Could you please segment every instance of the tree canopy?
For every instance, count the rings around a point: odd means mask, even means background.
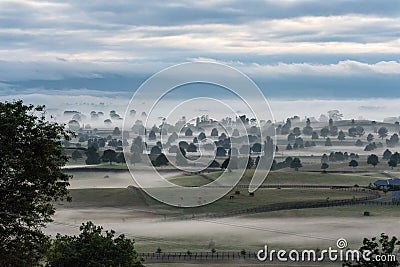
[[[51,216],[55,211],[53,204],[57,200],[66,198],[69,200],[67,187],[70,176],[62,172],[61,167],[66,164],[68,157],[62,153],[61,141],[70,139],[72,133],[65,130],[64,125],[46,121],[46,112],[44,106],[24,105],[22,101],[0,103],[0,146],[1,150],[0,175],[0,266],[28,266],[37,265],[42,253],[46,247],[47,238],[41,230],[42,226],[51,221]]]
[[[89,221],[80,227],[81,233],[77,236],[63,236],[59,234],[51,242],[50,250],[47,254],[48,265],[53,267],[72,266],[126,266],[139,267],[143,266],[142,262],[137,256],[134,246],[134,240],[128,239],[123,235],[115,236],[116,232],[112,230],[103,232],[103,228],[101,226],[97,226]]]

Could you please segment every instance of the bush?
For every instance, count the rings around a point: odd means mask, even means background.
[[[138,259],[134,246],[134,240],[128,239],[123,235],[115,236],[115,231],[112,230],[103,232],[103,227],[95,225],[90,221],[80,227],[81,233],[77,236],[62,236],[58,234],[55,239],[51,241],[50,248],[47,255],[47,262],[49,266],[134,266],[138,267],[143,266],[141,260]]]

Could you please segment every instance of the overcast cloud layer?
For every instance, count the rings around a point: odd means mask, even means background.
[[[85,93],[105,91],[120,95],[132,91],[149,76],[165,67],[182,62],[203,60],[221,62],[237,68],[255,80],[268,98],[345,98],[400,97],[399,83],[400,79],[400,1],[362,0],[315,1],[311,0],[251,1],[220,0],[208,1],[102,1],[61,1],[53,2],[26,0],[0,1],[0,95],[7,96],[26,93],[63,90],[64,94],[74,94],[85,88]]]

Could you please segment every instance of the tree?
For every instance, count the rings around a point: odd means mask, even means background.
[[[217,161],[213,160],[209,165],[208,167],[213,168],[219,168],[220,166],[220,165]]]
[[[223,163],[222,163],[220,167],[222,168],[220,169],[227,169],[228,166],[230,161],[230,158],[226,158],[228,159],[225,159]]]
[[[193,135],[193,131],[189,128],[185,131],[185,136],[187,137],[191,137]]]
[[[349,163],[349,166],[355,168],[359,166],[359,165],[358,161],[353,159],[353,161],[352,159]]]
[[[246,167],[246,169],[250,169],[254,166],[255,162],[256,161],[252,160],[254,159],[249,156]]]
[[[303,167],[300,159],[296,157],[296,158],[293,159],[290,164],[290,167],[295,169],[295,171],[298,171],[299,168]]]
[[[71,158],[75,161],[80,158],[82,158],[82,153],[77,149],[73,151],[71,155]]]
[[[374,139],[374,138],[373,134],[369,133],[371,134],[368,134],[367,139],[368,142],[372,142]]]
[[[336,126],[332,126],[330,129],[330,135],[333,136],[337,136],[338,134],[338,127]]]
[[[57,234],[56,238],[52,240],[49,252],[47,254],[47,262],[49,266],[121,266],[133,266],[138,267],[143,266],[141,260],[138,259],[137,254],[134,248],[134,240],[126,238],[123,234],[116,237],[114,230],[103,232],[103,228],[101,226],[97,226],[90,221],[81,225],[80,229],[81,233],[77,236],[70,236]]]
[[[142,138],[139,136],[137,136],[133,141],[131,146],[131,150],[130,150],[132,154],[131,159],[131,163],[136,164],[134,163],[138,163],[142,161],[141,155],[143,154],[144,146],[144,144]]]
[[[359,250],[360,255],[365,255],[367,251],[372,253],[367,259],[361,256],[357,261],[353,262],[347,262],[343,264],[343,266],[350,267],[379,266],[385,266],[390,267],[399,266],[399,260],[392,260],[388,259],[388,255],[394,255],[395,246],[400,244],[396,237],[389,238],[389,236],[383,233],[382,233],[379,239],[375,237],[370,240],[366,238],[363,240],[363,244]],[[386,261],[374,261],[374,258],[377,258],[379,255],[379,259],[386,259]]]
[[[161,154],[161,150],[159,146],[153,146],[151,149],[150,154],[153,155],[159,155]]]
[[[286,148],[286,150],[292,150],[293,148],[290,143],[289,143]]]
[[[176,164],[179,166],[187,166],[188,164],[186,157],[186,151],[182,148],[180,148],[180,154],[178,151],[176,154]]]
[[[396,133],[392,135],[389,140],[386,140],[387,146],[389,147],[393,147],[397,146],[399,142],[399,138],[398,133],[397,135]]]
[[[262,147],[260,143],[255,143],[251,148],[252,152],[256,153],[260,153],[262,149]]]
[[[338,139],[342,144],[342,141],[346,140],[345,139],[345,135],[343,131],[340,131],[338,135]]]
[[[126,160],[123,152],[119,152],[121,153],[117,153],[116,160],[117,163],[126,163]]]
[[[372,165],[375,167],[379,162],[379,160],[378,156],[374,155],[376,154],[372,154],[368,157],[367,162],[367,164]]]
[[[325,146],[332,146],[331,139],[329,138],[327,138],[325,144]]]
[[[389,168],[390,166],[392,170],[394,168],[397,167],[398,163],[398,160],[392,157],[391,158],[388,162]]]
[[[192,143],[190,143],[187,149],[187,152],[197,152],[197,146]]]
[[[361,147],[365,145],[364,144],[360,139],[358,139],[355,144],[355,146]]]
[[[226,150],[222,147],[217,147],[216,154],[217,157],[222,157],[226,156]]]
[[[325,174],[327,172],[325,171],[329,168],[329,164],[327,163],[322,163],[321,165],[321,169],[322,169]]]
[[[89,147],[85,153],[87,157],[87,160],[86,158],[85,162],[87,165],[92,165],[99,164],[100,162],[100,156],[95,147]]]
[[[390,160],[391,156],[392,156],[392,152],[388,149],[386,149],[383,154],[383,159],[388,160]]]
[[[364,135],[365,133],[365,129],[361,126],[357,126],[356,129],[356,134],[360,137]]]
[[[293,134],[297,137],[301,135],[301,131],[299,127],[295,127],[293,130]]]
[[[158,167],[166,165],[168,165],[169,162],[166,156],[162,153],[161,154],[157,156],[157,158],[153,161],[152,162],[153,166]]]
[[[238,161],[237,157],[230,157],[225,160],[224,161],[221,166],[221,169],[237,169],[238,167]],[[228,168],[229,167],[231,168]]]
[[[387,137],[388,133],[388,129],[385,127],[381,127],[380,129],[379,127],[378,133],[380,138],[382,139],[386,137]]]
[[[74,120],[70,120],[68,123],[68,126],[71,131],[78,131],[80,129],[80,125],[78,121],[73,119]]]
[[[112,162],[116,162],[117,160],[117,154],[114,150],[110,149],[108,149],[103,152],[102,160],[105,162],[109,162],[111,166],[112,164]]]
[[[323,154],[321,158],[321,164],[326,163],[330,162],[329,161],[329,159],[327,155],[327,154]]]
[[[214,137],[218,136],[219,134],[218,135],[218,130],[215,128],[213,128],[211,132],[211,136]]]
[[[325,139],[327,137],[330,131],[329,130],[327,127],[323,127],[325,128],[322,128],[320,132],[320,136],[324,137]]]
[[[312,134],[312,139],[314,140],[319,139],[319,137],[318,133],[314,131]]]
[[[308,136],[312,135],[313,131],[313,128],[311,127],[311,123],[309,118],[308,117],[306,124],[306,125],[303,129],[303,134]]]
[[[296,138],[296,137],[294,133],[289,133],[291,134],[288,134],[287,140],[290,142],[294,142]]]
[[[198,140],[202,140],[206,139],[206,136],[204,132],[201,132],[198,136]]]
[[[142,153],[137,152],[133,152],[131,156],[131,163],[133,164],[137,163],[142,162],[142,156],[141,158]]]
[[[120,131],[119,127],[115,127],[113,131],[113,135],[121,135],[121,131]]]
[[[357,131],[355,127],[351,127],[350,129],[349,127],[348,134],[349,136],[354,138],[355,136],[356,138],[357,132]]]
[[[150,141],[151,140],[156,140],[156,134],[154,130],[151,130],[148,137]]]
[[[73,134],[65,129],[63,125],[47,121],[45,107],[43,106],[24,105],[22,101],[0,103],[0,148],[1,152],[0,169],[0,266],[37,266],[45,251],[48,239],[42,231],[43,227],[52,220],[51,216],[55,213],[54,202],[63,199],[71,200],[68,195],[69,175],[65,174],[61,168],[68,161],[68,157],[62,153],[61,140],[69,140]]]

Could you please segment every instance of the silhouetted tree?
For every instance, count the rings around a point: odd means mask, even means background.
[[[119,127],[115,127],[113,131],[113,135],[121,135],[121,131],[120,131]]]
[[[114,150],[110,149],[108,149],[103,152],[103,156],[101,157],[104,162],[109,162],[111,166],[112,162],[116,162],[117,160],[117,154]]]
[[[293,134],[297,137],[301,135],[301,131],[299,127],[295,127],[293,130]]]
[[[322,169],[325,174],[327,172],[325,171],[329,168],[329,164],[327,163],[322,163],[321,165],[321,169]]]
[[[218,135],[218,130],[215,128],[213,128],[211,132],[211,136],[214,137],[218,136],[219,134]]]
[[[359,164],[357,160],[352,160],[349,162],[349,166],[355,168],[356,166],[357,168]]]
[[[201,132],[198,136],[198,140],[202,140],[206,139],[206,136],[204,132]]]
[[[161,150],[160,147],[156,146],[154,146],[151,148],[150,155],[159,155],[161,154]]]
[[[381,127],[380,129],[379,127],[378,133],[380,138],[382,139],[386,137],[387,137],[388,133],[388,129],[385,127]]]
[[[197,152],[197,146],[192,143],[190,143],[187,149],[187,152]]]
[[[134,248],[134,240],[128,239],[122,234],[115,238],[115,231],[113,230],[103,233],[103,229],[101,226],[97,226],[90,221],[81,225],[80,229],[81,233],[77,236],[61,236],[59,233],[51,242],[46,261],[49,266],[126,266],[139,267],[143,266],[140,259],[138,259],[137,254]]]
[[[87,165],[92,165],[99,164],[100,162],[100,156],[95,147],[89,147],[85,153],[87,157],[87,160],[86,158],[85,162]]]
[[[361,147],[365,145],[364,144],[360,139],[358,139],[355,144],[355,146]]]
[[[153,161],[152,162],[153,166],[159,167],[161,166],[168,165],[169,162],[166,156],[162,153],[157,156],[157,158]]]
[[[82,153],[78,150],[74,150],[71,155],[71,158],[75,161],[80,158],[82,158]]]
[[[374,140],[374,136],[370,133],[369,135],[368,133],[367,140],[368,142],[372,142]]]
[[[325,144],[325,146],[332,146],[331,139],[329,138],[327,138]]]
[[[379,266],[383,266],[392,267],[399,266],[399,261],[395,260],[393,261],[389,260],[388,255],[394,255],[395,250],[395,246],[400,244],[396,237],[389,238],[389,236],[383,233],[382,233],[379,239],[374,237],[370,240],[366,238],[363,240],[363,244],[359,250],[361,255],[368,255],[369,259],[365,257],[359,257],[359,259],[354,262],[345,262],[342,266],[349,267]],[[374,258],[385,259],[387,261],[375,261]]]
[[[187,137],[191,137],[193,135],[193,131],[189,128],[185,131],[185,136]]]
[[[345,135],[343,131],[340,131],[338,135],[338,140],[341,142],[345,140]]]
[[[296,170],[294,171],[298,171],[299,169],[299,168],[303,167],[300,159],[296,157],[297,158],[295,158],[291,161],[290,166],[292,168]]]
[[[44,106],[24,105],[22,101],[0,102],[0,232],[0,266],[38,266],[44,263],[39,261],[47,249],[46,245],[49,239],[42,231],[47,223],[52,221],[51,217],[55,211],[54,205],[60,200],[65,199],[69,200],[68,191],[69,180],[71,176],[65,173],[61,168],[68,162],[68,157],[62,152],[61,140],[69,140],[74,135],[65,129],[65,126],[46,119],[46,111]]]
[[[391,158],[392,154],[392,152],[388,149],[386,149],[383,154],[383,159],[388,160]]]
[[[217,157],[222,157],[226,156],[226,150],[222,147],[217,147],[216,154]]]
[[[325,128],[322,128],[320,132],[320,136],[324,137],[325,139],[327,137],[330,131],[329,130],[327,127],[323,127]]]
[[[254,145],[253,143],[252,149],[251,147],[252,152],[257,153],[261,152],[262,148],[261,144],[259,143],[255,143]]]
[[[376,154],[372,154],[368,157],[367,162],[367,164],[372,165],[375,167],[379,162],[378,156],[374,155]]]
[[[156,134],[154,130],[151,130],[148,137],[150,141],[151,140],[156,140]]]

